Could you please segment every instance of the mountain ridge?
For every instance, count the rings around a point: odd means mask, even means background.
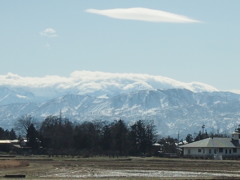
[[[125,120],[128,124],[132,124],[135,121],[140,120],[154,121],[155,124],[159,133],[163,135],[172,135],[179,131],[182,134],[197,132],[199,131],[204,123],[211,131],[217,131],[224,132],[225,130],[230,132],[240,122],[240,95],[232,93],[220,92],[203,92],[197,93],[184,89],[170,89],[166,90],[142,90],[130,93],[125,93],[110,97],[95,97],[87,95],[69,94],[46,101],[42,103],[28,103],[4,105],[0,106],[0,111],[1,119],[6,120],[0,122],[1,124],[5,124],[7,127],[12,126],[14,121],[21,116],[28,114],[42,121],[47,115],[59,115],[61,110],[63,116],[68,118],[72,121],[78,122],[99,120],[108,121],[113,121],[119,119]]]
[[[0,76],[0,125],[8,128],[12,128],[16,120],[24,115],[30,115],[41,121],[48,115],[59,115],[60,110],[65,117],[77,122],[98,120],[109,121],[113,121],[119,119],[123,119],[129,124],[141,119],[154,122],[159,133],[163,135],[171,135],[179,132],[183,134],[194,132],[198,132],[204,123],[211,131],[232,131],[235,126],[240,123],[240,95],[229,92],[222,92],[211,86],[201,83],[185,83],[160,76],[155,76],[140,74],[125,74],[84,71],[76,71],[68,77],[50,76],[39,78],[22,77],[17,75],[11,74],[4,76]]]
[[[22,77],[18,75],[10,73],[6,75],[0,75],[0,87],[7,88],[11,91],[16,92],[15,98],[21,100],[17,96],[22,97],[28,93],[32,96],[26,96],[29,100],[29,102],[41,101],[42,99],[47,100],[67,94],[88,94],[94,96],[98,96],[105,95],[112,96],[123,93],[128,93],[140,90],[157,89],[162,89],[162,90],[175,88],[180,89],[186,89],[190,90],[194,92],[201,92],[205,91],[209,92],[218,91],[217,89],[209,85],[202,83],[198,82],[186,83],[182,82],[169,78],[161,76],[155,76],[146,74],[114,73],[95,72],[87,71],[76,71],[71,73],[69,77],[52,76],[36,77]],[[1,94],[1,89],[0,90],[0,99],[4,97]]]

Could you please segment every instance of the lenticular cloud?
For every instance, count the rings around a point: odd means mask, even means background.
[[[178,23],[196,23],[200,21],[196,20],[195,20],[185,16],[171,13],[164,11],[151,9],[145,8],[127,8],[123,9],[120,8],[116,9],[99,10],[95,9],[87,9],[86,12],[90,13],[97,14],[109,17],[118,19],[133,20],[143,21],[156,22]]]
[[[26,89],[36,89],[40,88],[41,89],[46,88],[49,92],[49,89],[56,89],[64,91],[68,90],[72,92],[78,91],[82,94],[92,93],[101,90],[105,92],[111,93],[120,92],[129,92],[137,90],[154,89],[164,89],[181,88],[190,90],[195,92],[210,91],[218,91],[214,87],[198,82],[186,83],[174,80],[166,77],[143,74],[114,73],[99,72],[83,71],[74,71],[69,77],[55,76],[33,77],[22,77],[18,75],[10,73],[6,75],[0,75],[0,86],[6,86],[17,87]]]

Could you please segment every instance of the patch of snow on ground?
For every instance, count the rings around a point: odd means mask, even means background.
[[[236,177],[240,177],[240,174],[234,174],[234,172],[230,173],[220,173],[204,172],[200,172],[180,171],[173,171],[153,170],[114,170],[94,169],[87,168],[81,169],[59,169],[57,168],[56,170],[45,176],[43,177],[47,177],[76,178],[91,178],[96,177],[100,178],[123,177],[208,177],[217,176]]]

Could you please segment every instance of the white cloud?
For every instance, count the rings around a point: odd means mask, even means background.
[[[42,93],[48,92],[62,91],[67,90],[77,92],[81,94],[89,93],[93,93],[97,91],[104,91],[108,94],[119,92],[130,92],[135,90],[152,89],[162,89],[183,88],[188,89],[192,91],[198,92],[205,91],[218,91],[214,87],[201,83],[193,82],[195,83],[186,83],[178,81],[168,78],[160,76],[155,76],[144,74],[138,74],[116,73],[95,72],[87,71],[75,71],[68,77],[55,76],[35,77],[22,77],[15,74],[10,73],[6,75],[0,75],[0,85],[7,86],[21,87],[28,89],[36,89],[40,88]]]
[[[48,37],[57,37],[58,36],[56,30],[52,28],[47,28],[41,32],[39,33],[43,36]]]
[[[127,8],[123,9],[120,8],[116,9],[99,10],[95,9],[87,9],[86,12],[91,13],[97,14],[109,17],[118,19],[133,20],[145,21],[154,22],[158,22],[177,23],[195,23],[200,22],[200,21],[192,19],[188,17],[181,15],[171,13],[164,11],[151,9],[145,8]]]
[[[236,94],[240,94],[240,90],[230,90],[228,91]]]

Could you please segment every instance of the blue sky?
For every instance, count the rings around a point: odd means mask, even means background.
[[[24,0],[0,0],[0,58],[1,62],[0,71],[1,76],[10,72],[23,76],[40,76],[51,75],[68,76],[72,71],[81,70],[126,73],[144,73],[169,77],[180,81],[187,82],[197,81],[209,84],[221,90],[227,90],[240,89],[239,79],[240,75],[240,20],[240,0],[234,0],[164,0],[86,0],[44,0],[38,1]],[[92,8],[96,11],[104,10],[138,8],[138,7],[168,12],[186,17],[197,22],[155,22],[136,20],[117,19],[87,11]]]

